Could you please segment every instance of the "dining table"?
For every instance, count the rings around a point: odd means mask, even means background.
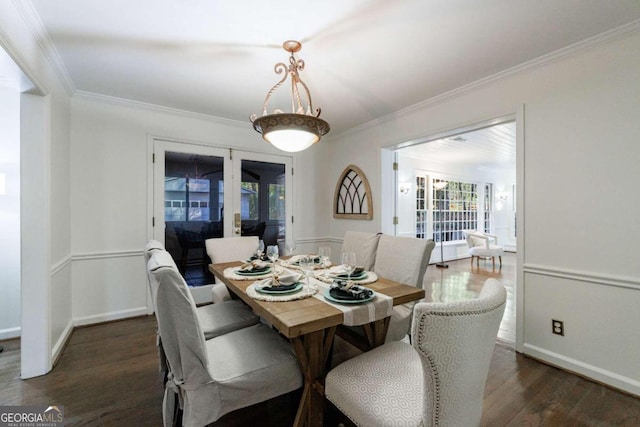
[[[252,280],[241,280],[228,272],[242,265],[241,261],[233,262],[210,264],[209,269],[216,279],[226,286],[233,298],[238,298],[252,308],[254,312],[290,341],[302,372],[304,380],[302,392],[293,426],[323,426],[324,390],[324,382],[335,336],[338,328],[344,325],[347,314],[338,306],[320,297],[311,297],[286,301],[268,301],[254,297],[253,288],[256,282]],[[424,298],[425,294],[423,289],[375,276],[376,281],[365,286],[387,300],[394,306],[413,302]],[[355,334],[354,338],[362,338],[358,347],[365,350],[377,347],[384,343],[390,319],[389,315],[383,315],[362,324],[362,335]]]

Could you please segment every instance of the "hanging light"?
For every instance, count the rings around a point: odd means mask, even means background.
[[[321,137],[329,132],[330,128],[327,122],[319,118],[321,110],[319,108],[313,109],[311,97],[307,85],[301,80],[298,71],[304,70],[304,60],[294,58],[294,54],[301,49],[301,42],[290,40],[283,43],[283,48],[291,54],[288,66],[283,63],[277,63],[274,68],[277,75],[286,72],[282,79],[271,88],[264,101],[261,118],[254,114],[250,118],[255,130],[260,133],[265,140],[281,150],[291,152],[301,151],[319,141]],[[279,109],[274,110],[273,114],[268,113],[267,108],[271,96],[286,80],[287,76],[291,76],[291,97],[292,113],[285,113]],[[306,95],[306,108],[303,102],[301,94]]]

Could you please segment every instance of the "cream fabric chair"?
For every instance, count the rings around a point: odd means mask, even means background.
[[[159,267],[151,272],[158,283],[157,294],[157,314],[159,329],[170,371],[166,385],[163,403],[163,419],[165,427],[174,424],[177,400],[183,410],[183,425],[189,427],[200,427],[214,422],[227,413],[243,407],[247,407],[300,388],[302,384],[302,376],[294,353],[289,343],[282,339],[276,332],[265,325],[259,324],[205,340],[193,298],[177,270],[171,267]]]
[[[435,246],[435,241],[415,238],[383,235],[380,238],[376,255],[376,260],[373,271],[380,276],[404,284],[422,288],[425,271],[429,263],[432,251]],[[410,331],[412,314],[414,303],[394,306],[386,338],[386,342],[402,340]]]
[[[485,384],[501,319],[505,308],[506,292],[503,286],[494,279],[488,279],[485,283],[478,299],[443,303],[419,303],[415,306],[412,325],[413,344],[398,342],[389,343],[351,359],[339,365],[328,373],[325,384],[325,397],[358,426],[479,426],[481,421]]]
[[[475,257],[476,261],[476,264],[479,268],[479,258],[491,258],[493,267],[495,270],[495,256],[499,257],[499,266],[502,267],[502,256],[504,253],[504,248],[498,245],[497,236],[484,233],[479,231],[471,230],[464,230],[463,232],[469,248],[469,253],[471,256],[471,266]]]
[[[244,261],[257,251],[259,240],[258,236],[241,236],[239,237],[230,237],[206,239],[205,244],[206,252],[211,259],[212,263],[219,263],[235,261]],[[215,284],[212,289],[212,299],[215,304],[232,299],[226,287],[222,284]]]
[[[354,252],[356,255],[356,262],[358,266],[362,266],[366,270],[371,271],[374,266],[380,233],[376,234],[367,232],[347,231],[344,236],[342,250],[342,252]]]
[[[197,307],[196,311],[200,325],[204,333],[205,339],[210,339],[223,334],[239,329],[254,325],[259,322],[259,317],[253,313],[251,309],[239,300],[227,301],[223,304],[211,304]],[[148,258],[147,265],[147,272],[154,310],[157,314],[157,298],[158,284],[154,277],[151,273],[157,269],[162,268],[173,268],[179,273],[175,262],[171,256],[162,246],[162,244],[156,241],[152,241],[147,246],[144,257]],[[185,288],[188,286],[184,283]]]
[[[425,272],[435,243],[431,240],[385,235],[378,235],[379,240],[373,270],[378,276],[404,284],[421,288]],[[415,301],[393,307],[385,342],[402,340],[410,333],[412,311]],[[365,335],[362,327],[340,326],[337,332],[339,336],[365,352],[369,349],[369,343],[362,339]]]

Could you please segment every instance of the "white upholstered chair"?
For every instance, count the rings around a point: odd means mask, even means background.
[[[239,329],[254,325],[259,322],[259,317],[247,306],[239,300],[233,300],[231,301],[225,301],[224,304],[211,304],[197,307],[196,311],[199,323],[206,339],[208,339]],[[152,240],[146,247],[150,250],[145,250],[145,257],[148,259],[147,264],[147,272],[152,300],[154,306],[154,310],[157,314],[157,299],[158,283],[155,278],[151,273],[157,269],[162,268],[173,268],[179,273],[178,269],[175,262],[169,253],[163,248],[161,243]],[[184,286],[188,289],[185,281]]]
[[[431,240],[385,235],[378,235],[379,240],[375,257],[375,263],[372,269],[378,276],[404,284],[421,288],[425,272],[435,243]],[[391,314],[385,342],[401,340],[410,333],[412,311],[415,302],[394,306]],[[369,350],[371,344],[364,339],[365,335],[363,327],[340,326],[337,332],[339,336],[364,351]]]
[[[434,241],[409,237],[382,235],[379,242],[373,271],[380,276],[404,284],[422,288],[425,271],[429,263],[432,251],[435,246]],[[386,338],[386,342],[401,340],[410,332],[412,311],[415,303],[408,303],[401,305],[395,306],[392,313]]]
[[[206,252],[211,259],[212,263],[219,263],[235,261],[244,261],[257,251],[259,240],[258,236],[240,236],[238,237],[212,238],[205,241]],[[230,300],[231,297],[225,285],[217,283],[212,287],[212,299],[214,303]]]
[[[471,265],[475,257],[476,261],[476,265],[479,266],[479,258],[491,258],[493,267],[495,270],[495,257],[499,257],[499,266],[502,267],[502,256],[504,253],[504,248],[498,245],[497,236],[473,230],[464,230],[463,233],[469,248],[469,253],[471,256]]]
[[[380,233],[375,233],[351,231],[347,231],[344,236],[342,248],[342,252],[354,252],[356,255],[356,262],[358,266],[362,266],[366,270],[371,271],[374,266]]]
[[[194,301],[177,270],[169,267],[159,267],[151,272],[158,283],[157,296],[157,315],[160,333],[169,368],[163,403],[163,419],[165,427],[175,423],[176,401],[183,410],[183,425],[189,427],[200,427],[216,421],[225,414],[293,391],[301,387],[302,377],[296,357],[289,344],[265,324],[259,324],[238,330],[206,340],[199,321]]]
[[[494,279],[488,279],[485,283],[478,299],[443,303],[420,302],[415,306],[412,324],[413,344],[402,342],[388,343],[340,364],[328,373],[325,384],[325,397],[358,426],[479,426],[481,421],[485,384],[501,319],[505,308],[506,292],[503,286]]]

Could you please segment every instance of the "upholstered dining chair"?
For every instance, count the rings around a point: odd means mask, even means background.
[[[409,237],[382,235],[379,241],[376,256],[376,260],[373,271],[380,276],[404,284],[422,288],[425,271],[429,263],[432,251],[436,245],[432,239],[421,239]],[[415,303],[394,306],[386,338],[386,342],[401,340],[410,332],[412,311]]]
[[[375,233],[352,231],[346,231],[343,239],[342,252],[354,252],[356,255],[356,262],[358,266],[362,266],[366,270],[371,271],[374,266],[379,239],[381,233]]]
[[[290,392],[302,387],[302,377],[297,360],[290,344],[280,337],[277,332],[262,323],[205,340],[193,298],[177,270],[171,267],[159,267],[150,272],[158,283],[157,294],[157,314],[159,329],[169,368],[169,373],[163,401],[163,419],[165,427],[175,424],[176,402],[182,410],[182,425],[189,427],[200,427],[214,422],[225,414],[240,408],[247,407]]]
[[[498,245],[497,236],[473,230],[463,230],[463,234],[469,247],[469,253],[471,256],[471,265],[473,266],[474,257],[476,260],[476,264],[479,268],[479,258],[491,258],[493,267],[495,270],[495,257],[499,257],[499,267],[502,268],[502,256],[504,253],[504,248]]]
[[[339,365],[328,373],[325,384],[325,397],[357,426],[480,426],[483,404],[484,390],[497,334],[505,307],[506,293],[504,286],[494,279],[487,279],[478,299],[443,303],[422,302],[415,305],[412,326],[413,343],[391,342],[355,357]]]
[[[240,236],[236,237],[214,238],[205,240],[205,247],[208,255],[213,263],[219,263],[245,260],[255,253],[258,247],[259,240],[258,236]],[[215,304],[232,299],[226,287],[222,284],[215,284],[212,289],[212,299]]]
[[[210,339],[223,334],[236,330],[254,325],[259,322],[259,318],[249,307],[239,300],[230,300],[220,304],[210,304],[198,307],[196,309],[197,318],[204,335],[205,339]],[[174,268],[182,280],[182,284],[188,292],[189,291],[186,283],[180,274],[175,262],[169,253],[165,249],[159,250],[157,249],[152,252],[147,265],[147,269],[151,294],[156,314],[157,312],[157,294],[159,284],[152,273],[156,270],[162,268]]]
[[[431,253],[435,245],[434,241],[409,237],[392,236],[382,234],[378,236],[379,240],[375,257],[375,263],[372,269],[378,276],[404,284],[422,288],[423,278],[430,259]],[[394,306],[390,318],[385,342],[402,340],[410,333],[412,311],[415,302]],[[363,351],[368,351],[370,345],[364,338],[366,334],[362,327],[343,326],[337,330],[338,335]]]

